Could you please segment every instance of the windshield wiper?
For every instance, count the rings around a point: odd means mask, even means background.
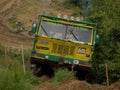
[[[47,36],[49,36],[45,29],[44,29],[42,25],[41,26],[41,27],[44,32]]]
[[[70,34],[71,36],[71,33],[78,42],[78,39],[73,32],[73,28],[69,29],[70,30]]]
[[[66,39],[67,36],[68,26],[67,24],[66,27],[65,33],[63,39],[63,40]]]

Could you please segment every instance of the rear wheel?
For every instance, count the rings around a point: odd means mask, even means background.
[[[91,71],[78,70],[77,69],[76,76],[78,79],[79,80],[85,80],[90,83],[92,82],[93,76]]]
[[[41,69],[40,65],[39,65],[36,63],[31,62],[33,61],[31,57],[27,62],[26,69],[30,72],[35,75],[38,75],[40,73]]]
[[[42,66],[39,65],[34,63],[35,64],[31,64],[31,70],[32,74],[39,76],[41,73]]]

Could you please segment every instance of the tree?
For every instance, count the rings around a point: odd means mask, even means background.
[[[118,0],[114,1],[115,0],[104,0],[100,1],[96,0],[93,0],[92,14],[90,18],[90,19],[92,22],[96,22],[98,25],[97,30],[98,28],[98,32],[100,35],[100,42],[99,46],[96,47],[95,55],[94,60],[94,68],[95,72],[99,72],[96,76],[97,81],[99,81],[103,82],[105,79],[105,73],[104,68],[105,68],[104,64],[107,63],[108,63],[109,69],[109,73],[110,81],[113,82],[114,82],[120,79],[120,65],[119,67],[120,61],[120,29],[120,21],[119,23],[120,17],[119,19],[120,3],[119,4]]]

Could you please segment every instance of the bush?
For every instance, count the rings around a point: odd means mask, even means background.
[[[13,28],[17,28],[19,26],[16,25],[17,19],[15,17],[11,17],[8,21],[9,23]]]
[[[112,0],[107,1],[109,2],[104,3],[104,1],[93,0],[92,15],[90,20],[97,23],[98,25],[97,27],[99,35],[100,35],[100,42],[98,46],[95,49],[93,64],[93,67],[95,71],[96,81],[101,83],[106,81],[105,72],[105,66],[101,67],[101,65],[105,65],[103,64],[108,63],[109,80],[111,84],[112,83],[115,82],[120,79],[120,65],[119,67],[120,59],[120,37],[119,39],[120,31],[120,23],[118,18],[119,16],[117,11],[120,10],[120,5],[118,5],[118,0],[115,2]],[[117,8],[113,7],[115,6],[119,6]]]
[[[75,6],[71,3],[67,1],[64,1],[63,4],[64,9],[72,9],[70,8]]]
[[[39,84],[38,78],[33,76],[33,75],[28,72],[27,72],[24,74],[22,66],[22,64],[17,61],[13,61],[8,64],[10,64],[7,69],[6,67],[5,69],[4,65],[0,70],[0,81],[1,79],[0,86],[0,90],[31,90],[33,85],[34,83],[34,85]]]
[[[53,78],[53,82],[58,84],[62,82],[64,80],[70,78],[75,78],[75,73],[67,70],[67,69],[64,70],[60,69],[55,72],[55,76]]]
[[[2,46],[0,46],[0,53],[3,53],[3,55],[0,54],[0,90],[31,90],[33,86],[34,85],[39,84],[39,80],[38,78],[34,76],[30,73],[27,71],[25,72],[27,73],[24,73],[23,68],[23,66],[21,62],[21,58],[16,57],[13,59],[9,56],[8,56],[9,55],[13,55],[8,53],[10,52],[7,52],[7,53],[8,55],[5,56],[4,55],[4,47]],[[26,58],[28,57],[28,54],[25,54]]]
[[[71,15],[74,16],[79,16],[83,14],[83,10],[81,8],[77,7],[76,8]]]
[[[5,54],[5,50],[4,46],[0,44],[0,56]]]

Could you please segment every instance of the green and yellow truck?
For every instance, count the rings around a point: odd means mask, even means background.
[[[34,41],[34,45],[32,50],[31,59],[30,57],[31,68],[32,68],[34,72],[40,71],[40,68],[44,66],[45,68],[56,68],[62,66],[63,66],[71,70],[75,70],[80,69],[90,70],[92,66],[92,61],[94,53],[94,47],[98,40],[96,32],[96,25],[97,24],[88,22],[77,20],[61,18],[56,16],[44,15],[39,15],[37,24],[33,24],[31,32],[34,33],[35,33]],[[46,69],[48,70],[50,69]]]

